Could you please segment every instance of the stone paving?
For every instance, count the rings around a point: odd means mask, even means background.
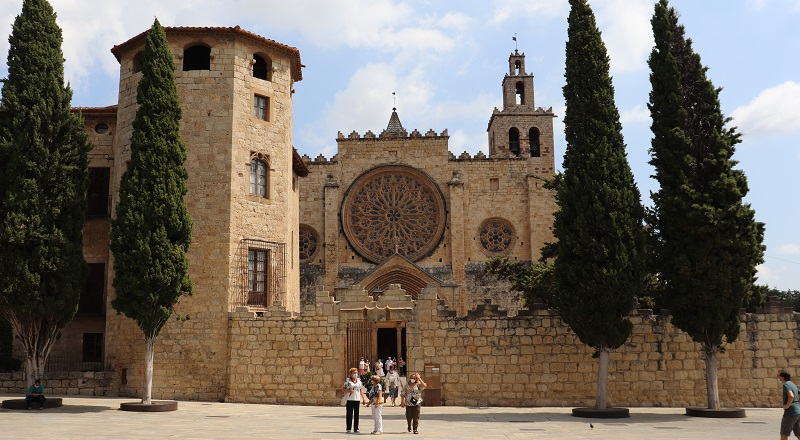
[[[356,435],[344,433],[344,407],[285,406],[199,402],[180,402],[178,411],[170,413],[133,413],[118,411],[119,403],[136,399],[110,398],[69,397],[64,399],[65,406],[59,409],[26,411],[0,410],[0,439],[57,439],[62,440],[125,439],[351,439]],[[782,411],[778,409],[748,409],[747,419],[697,419],[684,416],[682,408],[632,408],[632,418],[612,421],[580,419],[569,416],[570,408],[507,408],[423,407],[419,436],[406,433],[403,409],[390,407],[384,408],[384,437],[397,440],[406,439],[612,439],[616,440],[683,439],[688,440],[718,438],[729,440],[778,439],[777,431]],[[361,407],[361,434],[371,438],[372,422],[368,409]],[[0,398],[19,397],[5,395]]]

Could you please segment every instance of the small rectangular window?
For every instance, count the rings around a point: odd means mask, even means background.
[[[268,268],[269,264],[269,251],[264,249],[251,249],[248,250],[248,305],[261,306],[267,305]]]
[[[78,313],[82,315],[103,315],[105,310],[104,305],[105,271],[105,263],[90,263],[88,266],[88,274],[84,288],[80,295]]]
[[[83,333],[82,360],[84,362],[102,362],[103,358],[103,333]]]
[[[490,188],[492,191],[496,191],[499,190],[499,179],[497,178],[491,178],[490,181]]]
[[[254,116],[262,120],[267,121],[269,120],[269,98],[263,96],[255,95],[254,100]]]
[[[87,210],[86,215],[92,217],[109,217],[109,196],[110,168],[106,167],[93,167],[89,169],[89,181],[87,195]]]

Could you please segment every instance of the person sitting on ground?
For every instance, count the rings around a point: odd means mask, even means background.
[[[34,382],[34,384],[29,387],[28,392],[25,397],[27,409],[32,409],[32,402],[38,402],[40,410],[44,409],[46,401],[44,394],[45,390],[41,383],[40,379],[37,378]]]

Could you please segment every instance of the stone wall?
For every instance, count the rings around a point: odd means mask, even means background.
[[[440,368],[443,402],[450,406],[569,406],[593,404],[597,365],[590,349],[582,344],[557,316],[547,311],[530,312],[523,309],[518,316],[510,318],[495,304],[483,302],[461,319],[447,308],[432,289],[426,289],[419,300],[413,302],[413,316],[407,316],[409,371],[426,371],[426,367],[435,364]],[[335,296],[345,298],[344,302],[331,301],[324,291],[315,306],[306,306],[300,315],[269,313],[257,316],[252,312],[233,313],[230,321],[231,341],[230,385],[226,400],[258,403],[336,404],[338,383],[344,376],[348,319],[384,315],[386,304],[364,302],[360,308],[352,300],[353,291],[341,290]],[[697,344],[670,323],[670,316],[654,315],[648,310],[639,310],[632,318],[634,329],[630,340],[611,355],[609,394],[611,404],[630,406],[679,406],[705,404],[704,364]],[[720,396],[724,405],[752,407],[775,407],[777,391],[774,377],[779,367],[800,374],[799,314],[781,311],[777,313],[742,314],[742,330],[738,341],[727,346],[720,358]],[[391,307],[399,307],[403,303],[395,302]]]
[[[69,395],[96,396],[117,396],[116,390],[119,378],[112,372],[48,372],[43,382],[47,396],[55,397]],[[0,393],[24,394],[27,388],[24,373],[20,372],[0,373]]]

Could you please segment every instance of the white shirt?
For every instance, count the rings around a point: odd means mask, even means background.
[[[394,362],[390,359],[386,361],[385,365],[387,370],[391,370],[391,368]]]
[[[346,400],[351,401],[361,401],[361,391],[363,387],[362,382],[357,378],[355,383],[351,379],[347,379],[345,383],[343,388],[350,390],[351,391],[345,394]]]
[[[366,370],[366,362],[362,360],[359,363],[359,368],[362,370]]]

